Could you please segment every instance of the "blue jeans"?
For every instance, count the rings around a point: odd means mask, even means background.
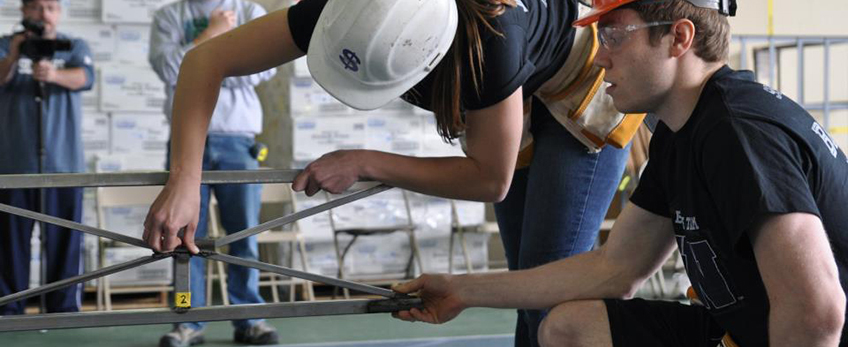
[[[28,289],[29,285],[31,253],[31,240],[34,220],[5,213],[0,213],[0,297]],[[82,274],[82,232],[46,223],[44,236],[46,260],[46,284]],[[81,221],[83,188],[51,188],[45,190],[46,214],[77,222]],[[81,302],[82,285],[78,284],[46,293],[46,308],[48,313],[61,312],[76,312],[80,310]],[[39,211],[39,189],[8,189],[0,191],[0,203],[35,211]],[[7,315],[24,314],[26,300],[22,300],[0,306],[0,316]]]
[[[620,181],[628,155],[628,149],[619,149],[606,146],[600,153],[588,153],[587,148],[572,136],[563,126],[559,124],[541,103],[534,98],[531,131],[534,137],[534,154],[530,166],[516,171],[507,196],[503,201],[494,205],[509,269],[514,270],[531,268],[573,255],[591,250],[595,242],[598,231]],[[515,346],[538,346],[537,337],[538,327],[546,312],[535,310],[519,310],[515,342]]]
[[[258,225],[261,202],[261,185],[231,184],[201,185],[201,196],[200,215],[195,239],[206,238],[208,226],[209,195],[212,190],[218,201],[221,223],[227,234],[234,233]],[[247,137],[210,134],[207,138],[203,158],[203,170],[256,170],[260,166],[250,153],[250,149],[255,143],[253,139]],[[244,304],[265,303],[259,292],[259,270],[233,265],[228,265],[227,272],[228,296],[232,305]],[[190,274],[191,306],[196,308],[206,306],[206,259],[201,257],[192,257],[190,263],[191,270]],[[230,255],[253,260],[258,260],[258,246],[255,235],[228,245]],[[245,329],[261,321],[261,320],[233,320],[233,326],[238,329]],[[206,322],[181,323],[195,330],[203,329]]]

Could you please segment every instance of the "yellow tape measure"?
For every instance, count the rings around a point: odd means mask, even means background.
[[[848,126],[840,126],[838,127],[830,127],[830,132],[832,135],[843,134],[848,134]]]
[[[175,307],[180,308],[190,308],[191,306],[191,292],[179,292],[181,293],[176,293],[175,298]]]

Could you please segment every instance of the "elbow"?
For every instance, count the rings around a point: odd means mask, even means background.
[[[845,321],[846,297],[840,287],[838,291],[832,289],[828,295],[811,295],[801,302],[782,302],[774,303],[772,309],[776,314],[788,317],[784,320],[792,323],[796,332],[809,341],[836,341],[840,339]],[[791,307],[780,307],[785,305],[791,305]]]
[[[812,332],[817,335],[824,337],[833,337],[837,340],[841,337],[843,328],[845,321],[846,297],[843,291],[839,289],[839,293],[818,301],[819,303],[805,309],[807,313],[802,316],[802,323],[805,330]]]
[[[633,299],[636,295],[641,286],[644,282],[644,280],[623,280],[616,284],[618,285],[611,286],[611,291],[608,296],[610,298],[624,300],[628,300]]]
[[[633,299],[644,284],[656,270],[652,269],[643,269],[627,267],[615,266],[615,264],[627,264],[622,260],[613,261],[607,260],[606,264],[614,264],[607,266],[612,266],[612,270],[608,272],[612,274],[608,279],[608,285],[604,286],[609,289],[605,294],[607,298],[626,300]],[[602,248],[603,252],[606,250]]]
[[[503,179],[500,178],[492,180],[485,185],[484,191],[481,200],[485,202],[497,203],[503,201],[506,197],[509,191],[511,183],[511,179]]]

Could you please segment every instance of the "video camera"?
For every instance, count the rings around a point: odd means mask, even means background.
[[[70,40],[56,39],[46,39],[42,38],[45,30],[43,22],[24,19],[21,23],[24,28],[24,32],[30,32],[35,37],[30,37],[21,44],[20,49],[21,54],[31,59],[36,62],[46,59],[52,59],[57,51],[69,51],[73,48]]]

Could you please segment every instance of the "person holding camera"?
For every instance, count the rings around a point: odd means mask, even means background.
[[[149,62],[165,85],[167,96],[164,113],[170,119],[179,69],[185,55],[191,49],[242,24],[264,15],[266,11],[258,4],[241,0],[183,0],[162,7],[155,13],[151,33]],[[254,88],[258,84],[271,78],[275,73],[274,68],[263,72],[223,80],[204,146],[203,170],[255,170],[259,168],[259,159],[264,155],[254,137],[262,131],[262,108]],[[261,185],[228,184],[224,185],[202,185],[200,193],[201,206],[196,236],[205,237],[207,233],[210,195],[213,191],[218,201],[222,227],[230,234],[258,225],[261,202]],[[259,270],[231,265],[227,268],[228,298],[234,304],[248,304],[265,303],[259,293]],[[262,320],[237,320],[233,321],[235,341],[255,345],[277,344],[278,338],[276,330]],[[204,322],[189,322],[175,325],[174,329],[160,338],[160,347],[196,345],[203,342]],[[201,257],[191,257],[191,307],[203,307],[206,302],[206,260]],[[229,246],[229,255],[258,260],[258,244],[255,236],[235,242]]]
[[[85,42],[57,32],[61,11],[60,0],[22,0],[22,11],[25,31],[0,38],[0,174],[63,173],[84,171],[80,126],[82,114],[81,92],[92,88],[94,72],[89,48]],[[0,213],[0,297],[28,289],[30,268],[30,242],[34,222],[26,218]],[[79,232],[48,224],[42,232],[43,249],[46,254],[46,283],[79,275],[81,271],[82,236]],[[81,222],[82,200],[82,188],[57,188],[53,189],[24,189],[0,190],[0,203],[31,210],[40,210],[40,191],[44,192],[44,214]],[[79,285],[46,293],[46,308],[48,312],[71,312],[80,311],[81,291]],[[0,307],[0,315],[23,314],[26,302],[19,301]],[[42,102],[35,102],[40,94]]]

